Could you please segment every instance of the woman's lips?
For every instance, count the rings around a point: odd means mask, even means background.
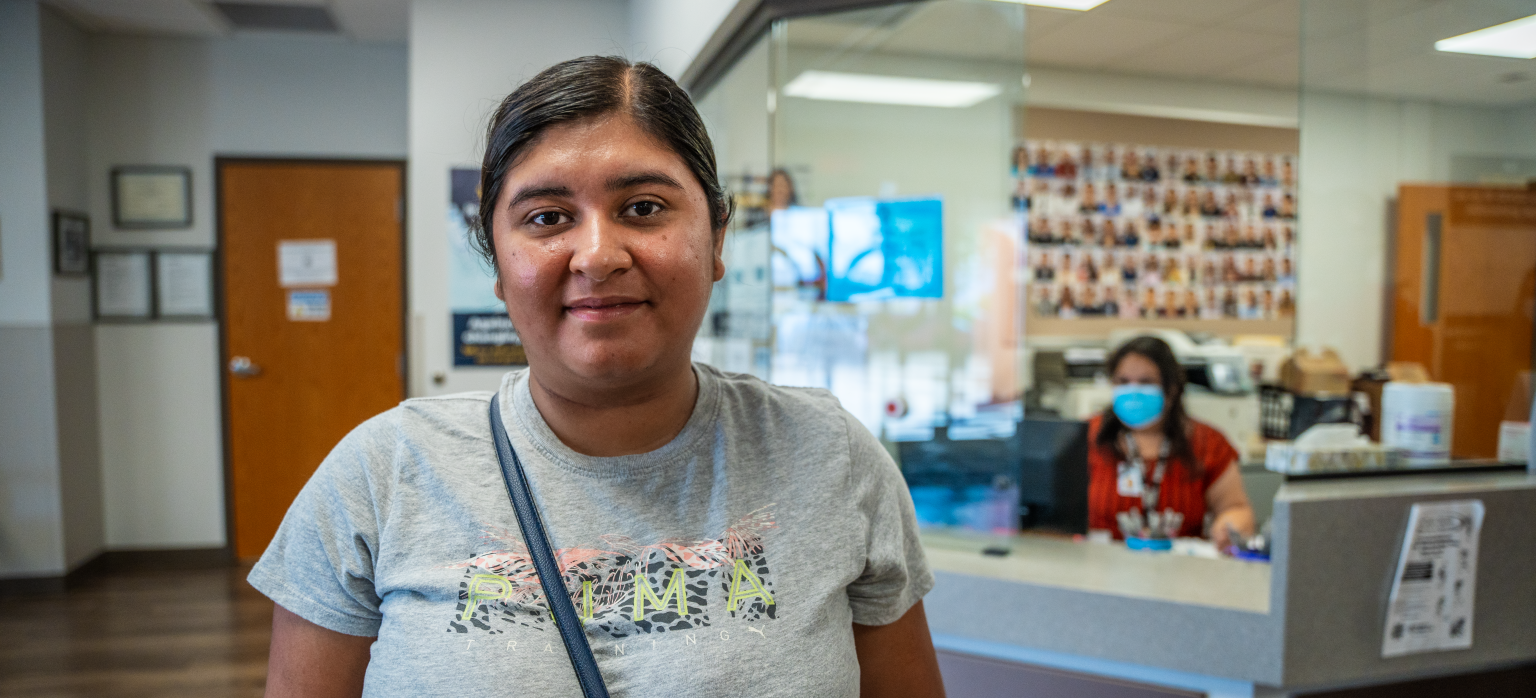
[[[631,298],[604,298],[602,299],[584,299],[566,307],[566,312],[578,319],[591,322],[609,321],[628,316],[647,304],[645,301]]]

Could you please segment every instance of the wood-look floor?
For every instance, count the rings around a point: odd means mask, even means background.
[[[240,566],[223,569],[113,572],[83,580],[65,593],[0,598],[0,697],[143,697],[255,698],[263,695],[273,604],[243,581],[249,568]]]

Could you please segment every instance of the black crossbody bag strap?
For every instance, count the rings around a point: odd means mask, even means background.
[[[583,628],[552,552],[546,532],[530,492],[524,470],[507,434],[501,418],[498,395],[493,395],[490,401],[489,416],[498,459],[506,486],[522,535],[531,557],[547,602],[553,615],[585,698],[608,698],[608,692]]]

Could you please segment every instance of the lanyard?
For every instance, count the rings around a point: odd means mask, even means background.
[[[1159,504],[1161,486],[1165,476],[1167,459],[1170,451],[1168,442],[1165,438],[1160,446],[1158,459],[1154,468],[1150,482],[1145,482],[1145,464],[1132,435],[1128,432],[1125,436],[1127,461],[1120,462],[1120,474],[1122,478],[1134,471],[1136,477],[1143,480],[1141,491],[1143,511],[1148,512],[1156,511]]]

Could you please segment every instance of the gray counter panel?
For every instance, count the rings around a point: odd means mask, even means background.
[[[1279,683],[1282,657],[1278,624],[1266,614],[1097,593],[938,571],[936,585],[924,601],[932,631],[938,633],[1202,674],[1265,683]]]
[[[931,628],[941,635],[1295,689],[1315,689],[1472,672],[1536,659],[1536,477],[1519,472],[1326,480],[1285,484],[1275,498],[1272,566],[1132,553],[1119,546],[1086,545],[1028,536],[1014,540],[1009,558],[982,557],[980,542],[963,551],[952,541],[926,540],[938,583],[925,601]],[[1387,601],[1408,514],[1413,502],[1481,498],[1487,508],[1480,548],[1473,648],[1384,659],[1380,656]]]
[[[1319,483],[1290,487],[1275,501],[1276,530],[1287,534],[1275,543],[1305,554],[1277,554],[1275,588],[1285,619],[1285,686],[1318,685],[1458,672],[1528,660],[1536,654],[1536,489],[1500,487],[1510,483],[1509,477],[1489,488],[1467,487],[1469,480],[1457,481],[1459,492],[1391,494],[1391,482],[1380,493],[1328,498],[1326,488],[1342,494],[1348,489]],[[1425,653],[1387,659],[1380,657],[1387,602],[1410,507],[1414,502],[1477,498],[1487,507],[1479,555],[1472,649]],[[1403,482],[1400,489],[1412,491],[1418,483]]]

